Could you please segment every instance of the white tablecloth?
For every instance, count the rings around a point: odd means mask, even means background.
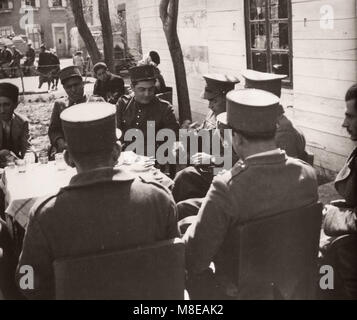
[[[30,210],[39,198],[54,195],[63,187],[67,186],[73,176],[77,173],[75,169],[68,167],[62,171],[58,170],[54,162],[45,165],[37,164],[28,165],[26,173],[19,173],[17,168],[13,169],[6,168],[2,176],[0,188],[4,191],[5,197],[6,214],[10,216],[24,228],[28,226]],[[128,170],[148,180],[154,180],[169,188],[173,186],[173,181],[161,172],[152,168],[143,169],[142,161],[146,158],[140,157],[138,158],[135,154],[123,152],[119,162],[119,166]]]

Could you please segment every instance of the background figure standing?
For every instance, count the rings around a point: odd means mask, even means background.
[[[57,56],[53,53],[47,50],[45,45],[43,43],[41,46],[41,51],[39,55],[38,68],[38,72],[40,73],[39,84],[39,89],[42,87],[43,83],[47,82],[48,86],[48,90],[49,92],[51,88],[51,84],[53,79],[57,79],[58,75],[60,62]],[[56,86],[56,82],[54,87],[55,88]],[[57,80],[57,84],[58,86],[58,82]]]
[[[28,43],[28,50],[27,50],[25,55],[26,57],[23,65],[24,67],[24,75],[27,76],[31,75],[31,69],[34,65],[35,60],[36,56],[35,50],[32,48],[32,44],[30,43]]]
[[[11,75],[12,77],[16,77],[20,68],[21,64],[21,60],[23,57],[24,56],[21,51],[17,49],[16,46],[14,46],[12,47],[13,53],[13,58],[10,64],[11,70]]]
[[[9,68],[13,57],[12,51],[5,45],[3,49],[0,53],[0,70],[5,78],[9,76],[7,68]]]
[[[73,58],[73,65],[78,67],[83,77],[84,75],[85,77],[85,63],[82,51],[77,51]]]

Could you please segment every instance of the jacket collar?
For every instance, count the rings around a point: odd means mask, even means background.
[[[105,168],[100,168],[86,172],[75,175],[71,180],[68,186],[63,189],[71,189],[85,186],[89,186],[113,181],[120,182],[126,182],[135,180],[136,177],[132,174],[125,170],[108,167],[103,167]]]
[[[244,163],[249,164],[247,165],[266,164],[272,164],[286,162],[287,158],[286,152],[280,149],[276,149],[270,151],[257,154],[251,156],[245,159]]]
[[[68,98],[68,106],[70,107],[75,105],[78,104],[87,102],[87,97],[85,94],[82,99],[77,102],[75,102],[73,101]]]

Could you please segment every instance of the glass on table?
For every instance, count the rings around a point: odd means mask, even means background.
[[[19,159],[15,161],[16,166],[18,170],[18,173],[26,173],[26,161],[22,159]]]
[[[25,154],[24,159],[26,165],[30,165],[35,163],[36,162],[36,158],[34,153],[33,152],[29,152]]]
[[[57,169],[57,170],[62,171],[66,171],[67,167],[66,163],[65,162],[64,155],[63,153],[59,153],[55,155],[55,162]]]
[[[39,158],[39,163],[43,165],[44,165],[48,164],[49,160],[49,159],[47,151],[42,151],[39,153],[38,160]]]

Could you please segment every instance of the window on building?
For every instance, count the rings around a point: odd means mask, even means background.
[[[33,25],[27,25],[26,29],[26,33],[28,40],[31,40],[34,49],[39,49],[41,44],[41,30],[40,25],[35,24]]]
[[[13,1],[11,0],[0,0],[0,10],[12,10],[13,8]]]
[[[66,1],[62,0],[49,0],[52,1],[52,7],[65,7],[66,5]]]
[[[36,0],[25,0],[25,5],[27,6],[36,7]]]
[[[248,68],[263,72],[268,72],[287,75],[288,77],[284,82],[284,86],[288,87],[292,87],[292,35],[291,0],[245,0],[246,31],[247,35],[247,52]]]
[[[10,36],[14,34],[13,27],[11,26],[2,26],[4,27],[0,27],[0,37],[5,37],[5,38]]]

